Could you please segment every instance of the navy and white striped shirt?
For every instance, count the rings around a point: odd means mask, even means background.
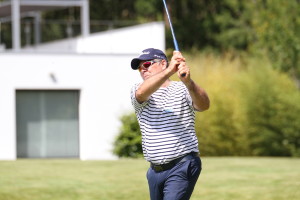
[[[149,100],[141,104],[136,100],[135,93],[139,86],[139,84],[134,85],[131,91],[131,98],[140,127],[142,135],[142,141],[143,153],[146,160],[155,164],[164,164],[170,162],[170,161],[190,152],[199,152],[198,147],[198,140],[196,136],[194,125],[195,125],[195,111],[192,104],[192,100],[185,85],[181,82],[172,81],[168,87],[164,88],[160,88],[150,96]]]

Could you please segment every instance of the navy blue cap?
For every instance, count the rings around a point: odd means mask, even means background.
[[[132,59],[131,64],[131,68],[135,70],[138,69],[140,62],[140,61],[144,61],[156,59],[162,59],[167,61],[167,58],[163,51],[159,50],[160,49],[149,48],[144,50],[143,50],[141,54],[140,54],[138,58],[136,58]]]

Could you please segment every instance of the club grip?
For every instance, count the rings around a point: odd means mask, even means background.
[[[186,73],[184,73],[180,74],[181,77],[185,77],[186,75]],[[179,65],[178,63],[177,68]]]
[[[176,51],[179,51],[179,48],[176,40],[174,40],[174,46]],[[186,75],[186,73],[184,73],[180,75],[182,76],[180,77],[185,77]]]

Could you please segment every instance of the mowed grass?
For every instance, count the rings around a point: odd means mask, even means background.
[[[148,168],[148,163],[142,159],[133,160],[131,159],[123,159],[115,161],[90,161],[68,160],[64,159],[60,160],[42,160],[22,159],[15,161],[0,161],[0,199],[3,200],[145,200],[149,199],[148,189],[146,177],[146,172]],[[255,158],[251,157],[247,158],[235,157],[202,157],[203,170],[196,186],[191,200],[300,200],[300,159],[286,158]]]

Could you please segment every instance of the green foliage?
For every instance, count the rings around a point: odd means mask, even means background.
[[[286,75],[271,69],[270,65],[265,61],[243,63],[238,59],[231,60],[231,57],[219,58],[212,58],[208,56],[207,58],[196,58],[191,62],[198,67],[193,69],[194,79],[198,82],[202,83],[208,92],[211,100],[211,109],[202,113],[197,113],[197,117],[196,128],[199,140],[201,152],[205,155],[233,155],[280,156],[300,156],[300,94],[294,82]],[[246,64],[248,67],[241,67]]]
[[[233,49],[238,50],[246,50],[251,42],[253,42],[254,37],[254,33],[250,25],[251,15],[251,11],[249,8],[249,1],[229,0],[225,0],[220,6],[218,13],[216,13],[214,17],[214,21],[217,31],[213,33],[213,36],[216,41],[217,45],[220,49],[224,51]]]
[[[238,59],[232,60],[226,57],[224,58],[207,55],[203,58],[195,55],[188,59],[191,63],[193,79],[207,90],[211,103],[210,109],[208,111],[196,113],[196,130],[199,141],[199,148],[202,155],[209,156],[229,156],[227,155],[241,156],[250,155],[248,137],[245,131],[245,124],[247,123],[247,119],[244,113],[244,107],[240,104],[239,91],[235,79],[240,72],[239,66],[241,64]]]
[[[12,48],[12,37],[11,33],[12,25],[8,23],[1,23],[0,21],[1,25],[1,31],[0,29],[1,33],[0,44],[4,44],[6,48]]]
[[[300,49],[300,2],[296,0],[283,1],[275,1],[267,0],[262,3],[256,3],[253,8],[254,9],[252,21],[252,26],[255,31],[256,41],[253,45],[253,51],[256,51],[260,49],[264,50],[272,62],[273,67],[285,72],[289,72],[293,77],[300,79],[300,59],[299,55]]]
[[[220,52],[233,51],[246,51],[255,55],[265,53],[271,62],[273,67],[285,72],[289,72],[294,78],[300,80],[300,63],[299,59],[300,45],[300,2],[297,0],[264,0],[250,1],[228,0],[219,1],[215,0],[207,1],[203,0],[195,1],[177,0],[179,1],[169,1],[171,8],[175,30],[180,47],[185,50],[204,48],[213,49]],[[167,32],[167,47],[173,48],[171,33]]]
[[[148,1],[142,0],[136,0],[134,6],[136,11],[137,17],[138,20],[143,22],[148,21],[162,20],[162,3],[161,1],[153,0],[146,0]],[[161,12],[158,12],[159,11]]]
[[[125,0],[127,1],[119,0],[90,0],[90,11],[91,19],[98,20],[132,20],[136,19],[136,14],[134,6],[136,0]]]
[[[247,133],[249,137],[250,147],[253,155],[266,156],[300,156],[300,123],[298,123],[300,120],[300,94],[295,85],[287,76],[279,73],[266,67],[260,67],[259,69],[251,68],[247,73],[241,75],[239,83],[242,96],[245,104],[248,127],[247,129]]]
[[[142,156],[141,135],[140,128],[139,130],[139,125],[136,118],[135,113],[130,113],[132,114],[127,114],[122,116],[121,118],[122,126],[121,126],[119,134],[116,139],[114,144],[114,148],[113,152],[120,157],[131,157],[135,158],[140,157]]]

